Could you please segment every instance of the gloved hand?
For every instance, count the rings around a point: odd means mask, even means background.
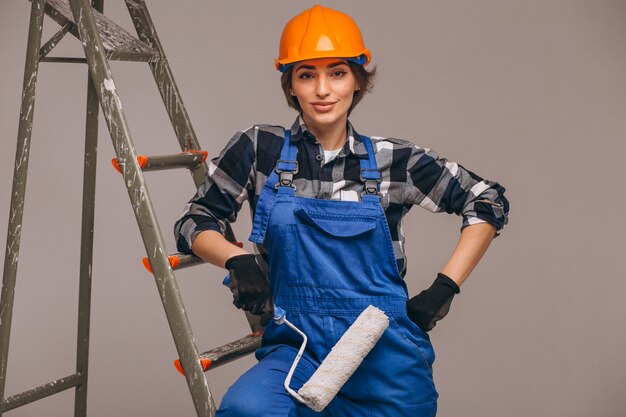
[[[459,286],[449,277],[440,272],[431,286],[414,297],[407,302],[407,313],[410,319],[421,328],[425,332],[429,331],[435,326],[437,321],[441,320],[448,313],[454,295],[460,292]]]
[[[233,304],[238,308],[249,311],[253,314],[261,316],[261,325],[266,326],[273,315],[274,310],[268,281],[256,262],[254,254],[235,255],[227,260],[225,266],[229,270],[230,280],[229,288],[233,294]]]

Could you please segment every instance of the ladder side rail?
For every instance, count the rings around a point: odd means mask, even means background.
[[[81,385],[76,387],[74,413],[76,417],[86,417],[89,353],[91,298],[95,203],[97,152],[98,130],[98,120],[99,104],[92,78],[88,75],[85,145],[81,235],[81,243],[79,273],[79,295],[77,337],[76,372],[84,376]]]
[[[3,272],[3,283],[0,299],[0,403],[4,398],[5,386],[14,297],[18,262],[27,175],[31,137],[32,133],[36,85],[39,63],[39,52],[41,44],[45,0],[32,0],[27,50],[25,66],[15,162],[7,235],[7,239]]]
[[[201,149],[197,136],[187,112],[162,46],[144,0],[125,0],[139,39],[158,52],[160,59],[149,63],[152,72],[180,146],[183,151]],[[197,189],[205,182],[205,176],[208,171],[206,162],[198,165],[190,170]],[[230,224],[227,224],[225,232],[226,239],[232,242],[236,240]],[[259,320],[252,315],[252,322],[248,316],[252,331],[260,330]]]
[[[152,72],[180,146],[182,151],[193,150],[200,150],[201,148],[177,86],[170,67],[144,0],[125,0],[128,9],[137,32],[139,39],[158,52],[160,59],[149,63]],[[196,188],[200,187],[204,182],[208,169],[205,161],[190,170]],[[233,243],[236,239],[230,224],[226,224],[225,238]],[[248,320],[253,331],[258,331],[259,327],[258,320],[252,316],[248,316]]]
[[[123,112],[103,46],[97,31],[95,20],[87,0],[69,0],[85,52],[91,74],[93,78],[118,159],[123,171],[124,179],[147,253],[154,272],[155,279],[176,347],[186,373],[186,378],[198,417],[213,417],[215,412],[215,404],[205,375],[200,364],[197,350],[190,326],[173,272],[168,261],[164,243],[149,196],[143,175],[137,161],[137,157]]]
[[[162,46],[144,0],[125,0],[128,9],[140,40],[159,52],[160,60],[149,63],[167,112],[182,150],[200,150],[201,148],[176,83]],[[191,169],[191,174],[196,187],[198,188],[205,182],[205,176],[208,171],[206,162]],[[245,316],[252,332],[257,332],[262,330],[259,317],[246,312]],[[226,239],[231,242],[237,241],[231,226],[228,222],[224,234]]]
[[[158,52],[160,59],[149,63],[158,88],[182,151],[195,150],[200,150],[201,148],[179,91],[176,84],[170,67],[144,0],[124,0],[128,9],[140,40]],[[197,189],[204,182],[207,166],[205,162],[190,170]]]
[[[77,334],[76,372],[83,375],[82,383],[76,387],[75,394],[74,417],[86,417],[87,411],[87,400],[89,353],[92,278],[93,246],[95,211],[96,181],[99,105],[98,95],[91,74],[87,70],[87,91],[83,185],[83,194],[81,232],[81,247],[79,271],[79,296]],[[104,0],[92,0],[92,6],[102,14]]]

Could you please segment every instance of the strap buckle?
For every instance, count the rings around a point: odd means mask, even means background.
[[[298,171],[299,167],[297,161],[282,160],[279,159],[276,164],[275,171],[280,176],[279,181],[275,184],[275,188],[282,187],[290,187],[295,189],[295,185],[293,185],[293,180],[294,176]]]
[[[298,163],[297,161],[287,160],[283,160],[279,159],[276,164],[275,171],[276,173],[280,174],[284,172],[291,172],[294,174],[298,173],[299,169]]]
[[[295,184],[294,186],[293,181],[294,173],[290,171],[282,171],[280,174],[279,180],[275,185],[276,190],[280,187],[290,187],[295,189]]]
[[[376,195],[381,196],[383,195],[379,192],[380,188],[380,184],[382,180],[380,173],[377,169],[371,169],[361,168],[360,179],[364,184],[364,190],[361,195]]]
[[[365,180],[365,182],[364,191],[360,194],[363,195],[376,195],[380,197],[382,197],[382,195],[379,191],[379,187],[380,181],[372,180]]]

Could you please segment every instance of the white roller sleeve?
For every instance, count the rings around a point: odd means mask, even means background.
[[[376,344],[383,334],[389,324],[389,320],[383,311],[371,305],[364,310],[331,350],[320,366],[307,382],[302,386],[298,392],[301,401],[305,403],[308,407],[318,412],[323,410],[330,402]]]

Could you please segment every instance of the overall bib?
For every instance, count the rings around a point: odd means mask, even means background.
[[[296,196],[292,177],[297,170],[296,148],[287,129],[281,156],[258,201],[250,240],[265,245],[269,256],[270,285],[274,303],[286,310],[288,319],[308,336],[308,344],[291,382],[291,388],[297,390],[307,381],[339,339],[364,309],[371,304],[381,309],[389,316],[390,324],[378,343],[324,411],[317,413],[300,404],[285,391],[283,383],[302,341],[301,337],[290,328],[270,322],[263,335],[262,347],[255,353],[260,362],[248,371],[228,390],[217,413],[218,417],[283,417],[291,416],[368,417],[431,417],[435,415],[437,395],[432,378],[433,350],[427,335],[406,316],[407,288],[398,271],[387,221],[378,194],[380,174],[377,168],[371,140],[361,136],[368,153],[368,159],[361,159],[361,172],[364,188],[361,202],[314,199]]]

